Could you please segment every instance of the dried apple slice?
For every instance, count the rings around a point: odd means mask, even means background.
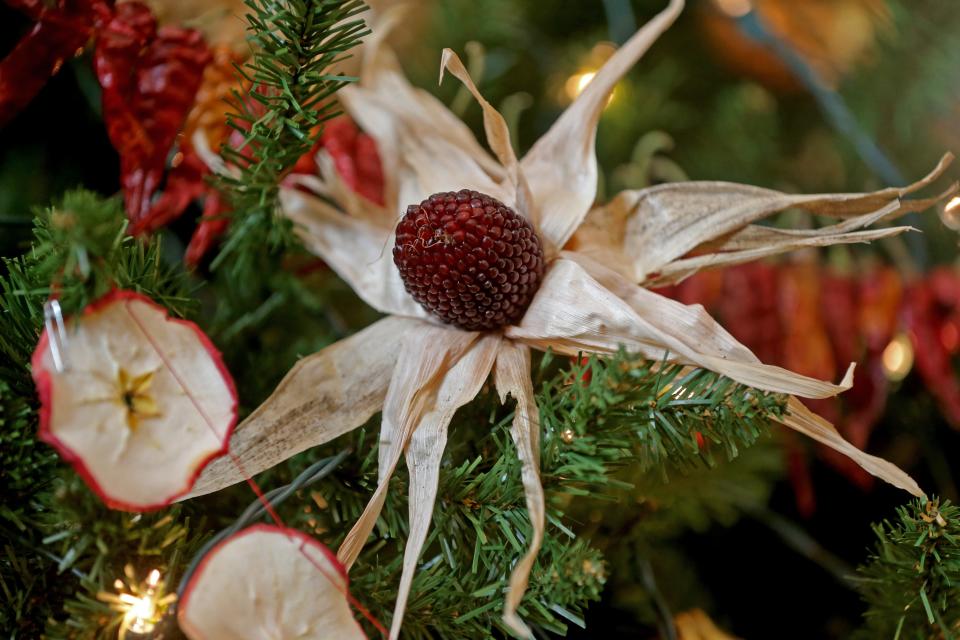
[[[56,448],[110,508],[132,511],[144,511],[161,508],[189,491],[203,467],[212,459],[226,452],[237,415],[237,397],[232,379],[214,345],[193,322],[169,318],[165,309],[141,294],[117,289],[87,306],[82,313],[66,322],[65,343],[50,344],[53,337],[45,330],[32,357],[33,375],[41,402],[39,437]],[[63,355],[63,368],[55,367],[54,348]]]
[[[301,531],[260,523],[248,528],[217,544],[203,559],[187,585],[180,601],[178,619],[181,628],[190,640],[259,640],[265,638],[277,638],[305,640],[361,640],[367,638],[352,614],[348,600],[348,580],[344,568],[328,548]]]

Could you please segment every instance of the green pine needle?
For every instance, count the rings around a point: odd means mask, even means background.
[[[948,501],[940,502],[936,498],[916,500],[897,510],[897,518],[892,522],[888,520],[874,526],[877,541],[874,552],[866,564],[859,568],[856,580],[857,588],[868,607],[859,637],[866,638],[894,637],[909,640],[951,640],[960,636],[960,537],[960,510]]]
[[[311,150],[324,122],[337,114],[337,104],[332,98],[338,89],[356,78],[328,73],[369,32],[359,15],[367,7],[359,0],[296,0],[291,2],[274,0],[246,0],[249,38],[254,50],[251,60],[236,71],[254,85],[248,94],[234,93],[227,122],[243,139],[236,147],[225,146],[222,153],[227,164],[236,168],[237,175],[218,177],[218,187],[228,195],[233,208],[230,231],[220,253],[211,266],[215,269],[226,268],[232,278],[242,281],[256,272],[259,257],[264,251],[276,253],[292,245],[292,234],[289,222],[277,214],[280,181],[303,155]]]

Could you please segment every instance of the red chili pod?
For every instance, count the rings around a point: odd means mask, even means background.
[[[778,285],[777,268],[767,263],[755,262],[725,269],[723,294],[717,314],[722,324],[731,334],[754,352],[762,362],[774,364],[781,364],[783,335],[777,308],[777,293]]]
[[[168,27],[157,30],[155,20],[148,7],[138,2],[121,3],[99,34],[94,60],[97,74],[103,89],[103,111],[109,137],[120,155],[122,184],[128,217],[136,224],[148,213],[152,197],[162,182],[168,157],[194,100],[206,64],[212,56],[198,31]]]
[[[209,191],[213,190],[206,180],[209,170],[200,158],[191,150],[180,155],[178,164],[169,171],[163,192],[151,205],[150,209],[136,222],[128,228],[133,236],[154,231],[178,219],[193,201],[202,197]]]
[[[702,271],[676,285],[676,299],[685,304],[702,304],[709,312],[718,308],[724,295],[724,271],[719,269]]]
[[[227,231],[230,221],[226,207],[220,194],[211,188],[206,197],[203,214],[197,227],[194,232],[187,249],[184,262],[189,266],[196,267],[207,253]]]
[[[332,158],[336,171],[345,184],[355,192],[381,206],[385,204],[384,187],[384,180],[381,160],[374,140],[368,135],[359,130],[356,124],[347,116],[342,116],[333,119],[326,123],[318,145],[299,161],[293,172],[312,173],[316,171],[314,156],[317,150],[322,147]]]
[[[850,277],[837,274],[823,268],[820,272],[820,298],[819,310],[823,326],[828,336],[837,364],[843,368],[850,362],[858,361],[864,350],[864,344],[858,330],[858,292],[856,282]]]
[[[946,309],[939,304],[933,287],[929,280],[915,283],[907,292],[904,308],[904,320],[914,347],[916,367],[928,388],[937,400],[944,417],[956,428],[960,428],[960,385],[949,352],[944,346],[940,334],[941,328],[951,309]]]
[[[5,125],[30,102],[43,87],[51,76],[57,73],[64,62],[81,51],[93,32],[99,13],[107,10],[108,4],[101,0],[62,0],[50,6],[38,0],[20,0],[13,2],[9,4],[34,19],[36,23],[0,63],[0,126]]]
[[[825,326],[820,313],[820,269],[815,261],[783,266],[780,271],[778,299],[780,321],[784,332],[782,365],[792,371],[825,380],[831,380],[836,376],[837,368]]]
[[[903,297],[903,286],[899,274],[890,267],[881,267],[870,271],[859,283],[859,310],[858,324],[868,349],[875,351],[882,351],[892,339],[899,321],[899,312]]]

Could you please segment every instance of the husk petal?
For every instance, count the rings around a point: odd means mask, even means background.
[[[428,533],[438,489],[440,464],[447,439],[448,426],[456,410],[474,398],[479,392],[494,364],[501,341],[499,334],[488,334],[481,337],[444,377],[437,394],[434,408],[424,415],[412,435],[406,454],[406,461],[409,472],[409,533],[404,553],[402,573],[390,631],[390,639],[398,638],[417,563]]]
[[[548,275],[535,299],[520,326],[508,328],[506,336],[542,348],[573,355],[581,351],[611,353],[622,346],[649,359],[664,358],[709,369],[754,388],[814,398],[835,395],[851,386],[853,365],[838,386],[760,363],[752,353],[708,316],[701,305],[684,305],[634,285],[615,272],[584,257],[564,252]],[[788,403],[789,413],[779,421],[847,455],[870,473],[898,487],[919,495],[916,483],[894,465],[863,452],[844,440],[829,423],[808,410],[794,397]]]
[[[905,196],[929,185],[943,174],[954,157],[948,153],[928,176],[904,188],[890,188],[868,194],[834,194],[794,195],[756,187],[722,182],[684,182],[664,184],[642,190],[622,192],[606,205],[593,210],[575,236],[571,247],[604,263],[638,282],[654,281],[661,283],[677,281],[701,268],[741,262],[802,247],[871,240],[906,231],[907,227],[866,232],[859,230],[871,224],[894,219],[901,215],[928,207],[953,193],[955,186],[935,198],[916,200],[902,200]],[[790,208],[798,208],[815,215],[844,219],[842,223],[811,231],[787,231],[751,226],[757,221]],[[690,258],[683,257],[694,249],[702,255]]]
[[[450,327],[419,322],[412,330],[407,332],[390,381],[383,407],[378,464],[378,486],[363,513],[347,535],[338,552],[338,559],[349,569],[355,561],[371,532],[382,509],[390,479],[412,434],[424,415],[433,407],[437,393],[447,372],[453,367],[479,336],[476,332],[467,332]]]
[[[395,213],[359,194],[346,184],[335,167],[333,159],[325,149],[320,149],[315,156],[316,163],[319,169],[319,175],[305,174],[291,174],[284,183],[285,186],[302,187],[313,193],[327,198],[336,203],[343,212],[352,217],[356,217],[381,227],[386,231],[392,232],[396,221]]]
[[[920,498],[925,495],[914,479],[890,462],[863,452],[842,438],[833,425],[810,410],[794,397],[788,400],[788,412],[777,421],[849,457],[869,473]]]
[[[442,83],[444,71],[448,70],[463,83],[481,107],[484,119],[484,126],[488,144],[507,171],[507,176],[512,183],[516,192],[515,198],[516,206],[519,212],[531,219],[536,228],[537,220],[531,217],[536,213],[535,208],[531,207],[531,197],[528,186],[521,170],[510,139],[510,132],[502,115],[482,96],[459,57],[450,49],[444,49],[441,60],[440,81]]]
[[[530,573],[543,540],[545,524],[545,498],[539,475],[539,437],[540,431],[539,412],[532,387],[530,350],[525,345],[505,342],[497,358],[495,374],[495,383],[501,402],[505,402],[508,395],[514,397],[517,403],[511,431],[522,466],[522,479],[528,512],[532,527],[532,535],[527,551],[515,566],[511,574],[504,606],[504,622],[517,634],[526,637],[532,637],[530,630],[517,614],[517,609],[527,588]]]
[[[394,235],[392,229],[383,227],[378,221],[347,215],[321,199],[293,188],[282,188],[280,195],[282,212],[294,222],[296,231],[307,249],[322,258],[337,272],[366,303],[383,313],[424,319],[430,317],[425,309],[408,294],[393,260]]]
[[[269,398],[236,428],[230,442],[230,454],[213,461],[201,474],[188,497],[204,495],[234,484],[275,465],[304,450],[331,440],[361,425],[382,407],[391,376],[405,335],[421,323],[409,319],[390,316],[351,336],[299,361],[283,379]]]
[[[348,112],[375,141],[384,169],[386,205],[398,217],[408,205],[418,203],[434,192],[471,188],[498,198],[512,206],[514,202],[514,188],[506,188],[506,172],[499,162],[483,149],[467,126],[435,97],[411,85],[406,79],[393,51],[378,41],[366,48],[361,83],[342,88],[337,95]],[[395,23],[395,16],[385,16],[384,20]]]
[[[738,342],[698,305],[685,305],[636,286],[614,272],[575,254],[564,253],[553,265],[520,324],[507,329],[505,335],[541,349],[551,348],[557,352],[574,355],[579,352],[614,353],[622,346],[651,360],[668,360],[704,367],[755,388],[813,398],[832,397],[852,385],[852,367],[839,385],[825,382],[762,363],[744,346]]]
[[[584,90],[521,161],[521,167],[529,186],[537,213],[532,218],[539,220],[539,230],[549,246],[561,248],[578,227],[589,210],[596,195],[598,171],[594,147],[598,121],[609,96],[617,83],[679,15],[684,5],[683,0],[671,0],[668,7],[640,29],[607,61]]]

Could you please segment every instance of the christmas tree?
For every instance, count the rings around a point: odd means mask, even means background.
[[[9,638],[518,637],[844,637],[950,638],[960,633],[960,513],[949,463],[960,422],[960,387],[952,359],[960,346],[960,275],[952,268],[957,191],[948,151],[956,136],[960,86],[945,81],[959,46],[935,34],[958,19],[937,2],[733,0],[578,3],[502,2],[225,1],[208,3],[17,0],[6,3],[0,66],[0,248],[0,488],[0,627]],[[784,595],[797,583],[819,585],[802,602]]]

